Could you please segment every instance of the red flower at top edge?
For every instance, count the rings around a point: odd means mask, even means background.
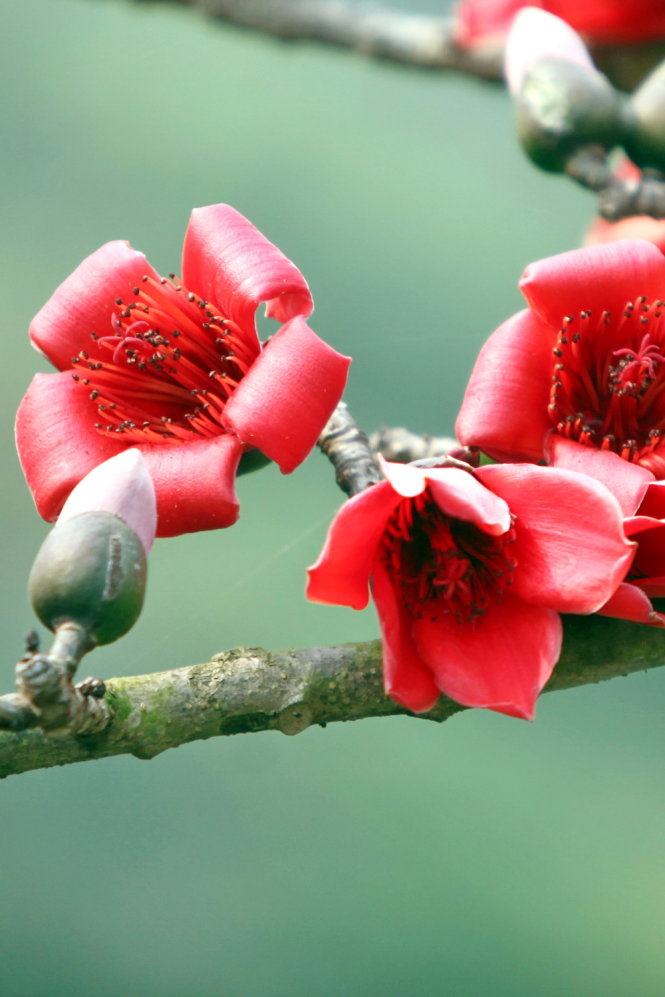
[[[16,425],[17,446],[23,470],[41,516],[54,521],[71,489],[96,465],[130,446],[140,450],[156,487],[159,537],[231,525],[239,515],[233,480],[242,454],[255,447],[289,473],[308,455],[344,390],[349,361],[317,337],[304,321],[314,308],[309,289],[300,271],[243,216],[226,204],[194,209],[187,229],[182,256],[182,277],[161,278],[142,255],[125,242],[109,242],[86,259],[59,287],[30,324],[31,341],[61,373],[36,375],[19,407]],[[266,314],[284,324],[265,345],[258,340],[254,316],[260,302],[266,302]]]
[[[635,493],[651,480],[665,478],[665,290],[665,257],[654,245],[640,241],[621,241],[566,253],[529,265],[519,285],[531,308],[512,317],[496,330],[481,350],[470,379],[457,422],[457,433],[462,444],[479,447],[498,460],[542,460],[598,477],[617,495],[627,516],[635,514]]]
[[[665,9],[661,0],[570,0],[462,0],[456,10],[456,40],[461,47],[469,47],[502,41],[516,12],[526,6],[540,8],[563,19],[592,43],[609,44],[640,42],[665,36]]]
[[[606,488],[588,476],[552,468],[523,465],[491,465],[475,470],[458,467],[425,468],[382,462],[387,479],[350,499],[335,517],[319,561],[309,570],[308,599],[363,609],[369,600],[368,582],[378,611],[383,639],[384,682],[387,694],[415,713],[431,710],[441,692],[466,706],[481,707],[528,719],[533,717],[535,701],[559,657],[562,635],[559,612],[593,613],[609,601],[631,566],[635,547],[624,538],[620,506]]]

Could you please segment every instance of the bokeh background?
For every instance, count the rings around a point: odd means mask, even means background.
[[[270,732],[198,743],[144,762],[124,757],[10,778],[0,786],[0,958],[3,997],[111,997],[120,993],[214,997],[374,997],[380,995],[663,995],[665,893],[665,670],[542,698],[534,725],[483,712],[463,714],[442,727],[401,717],[318,728],[292,739]],[[24,589],[32,558],[47,529],[34,510],[14,456],[13,411],[34,371],[48,368],[27,342],[28,321],[79,260],[109,238],[128,238],[163,272],[178,269],[181,240],[191,207],[224,199],[245,213],[304,270],[318,303],[312,326],[336,347],[355,356],[347,399],[362,425],[405,424],[417,431],[450,432],[475,352],[493,327],[521,305],[515,282],[528,261],[577,246],[593,209],[589,196],[561,180],[538,174],[521,158],[512,134],[510,104],[500,89],[457,77],[413,72],[306,45],[284,45],[241,31],[215,26],[183,7],[107,0],[2,0],[1,121],[2,362],[0,369],[3,564],[0,607],[5,692],[32,617]],[[375,615],[306,604],[303,568],[317,556],[330,517],[341,501],[326,461],[317,453],[290,479],[271,469],[240,480],[242,519],[232,530],[156,543],[145,612],[131,635],[94,655],[89,669],[105,677],[192,664],[238,642],[276,648],[370,638],[377,634]],[[436,11],[439,3],[413,0],[413,9]]]

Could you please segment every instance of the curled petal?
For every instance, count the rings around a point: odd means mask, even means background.
[[[467,446],[478,446],[496,460],[542,460],[545,439],[551,427],[547,412],[552,364],[552,349],[555,343],[555,332],[533,313],[526,310],[511,317],[492,334],[482,348],[473,369],[456,424],[456,434],[461,443]]]
[[[478,469],[476,473],[485,484],[506,500],[515,516],[515,543],[511,552],[518,563],[513,576],[512,592],[527,602],[550,607],[559,611],[586,614],[594,612],[606,603],[628,572],[637,546],[624,538],[622,513],[617,500],[602,484],[587,476],[554,468],[522,465],[493,465]]]
[[[365,609],[369,599],[369,579],[376,553],[388,520],[400,503],[401,498],[387,482],[380,482],[348,500],[333,519],[322,553],[316,563],[308,569],[307,598],[312,601],[349,606],[356,609]]]
[[[296,316],[307,318],[313,310],[313,303],[307,283],[297,267],[247,219],[229,205],[218,204],[196,209],[192,212],[183,245],[182,274],[184,283],[202,297],[213,302],[248,335],[254,336],[254,317],[259,304],[266,301],[266,314],[282,323]]]
[[[235,437],[220,436],[180,445],[153,444],[139,447],[155,487],[157,498],[158,528],[157,535],[162,537],[179,535],[183,533],[227,527],[233,524],[238,516],[238,502],[235,492],[235,473],[244,447]]]
[[[257,448],[278,463],[283,473],[289,473],[302,462],[314,446],[322,429],[341,397],[345,386],[350,359],[336,352],[315,334],[302,318],[295,318],[283,326],[270,340],[241,382],[224,409],[223,421],[226,428],[237,435],[242,442]]]
[[[654,609],[648,597],[641,589],[630,583],[622,583],[614,594],[603,607],[598,610],[599,615],[618,618],[642,624],[647,624],[659,626],[665,626],[665,617]]]
[[[411,634],[412,619],[405,610],[403,604],[383,566],[377,560],[372,575],[372,592],[379,617],[383,643],[383,667],[384,687],[387,694],[414,713],[426,712],[434,707],[439,697],[439,689],[430,670],[423,662],[418,653]]]
[[[427,476],[429,472],[422,468],[416,466],[385,460],[380,453],[378,459],[382,471],[392,487],[401,497],[411,498],[421,494],[427,486]]]
[[[665,257],[653,244],[637,240],[625,240],[566,252],[534,263],[527,267],[520,282],[520,287],[528,303],[553,329],[559,331],[566,315],[577,315],[584,309],[599,318],[604,310],[620,316],[627,302],[634,302],[639,295],[650,301],[662,297],[665,284]]]
[[[132,300],[132,288],[139,284],[143,275],[159,278],[142,253],[135,250],[127,242],[115,241],[106,244],[86,258],[56,290],[31,323],[30,336],[33,344],[60,370],[72,368],[72,359],[85,349],[93,359],[109,357],[89,335],[106,336],[112,334],[112,317],[119,309],[115,299]]]
[[[562,628],[560,617],[553,609],[527,604],[512,595],[490,605],[486,612],[467,623],[459,623],[450,615],[445,615],[445,602],[441,607],[431,606],[432,610],[413,623],[413,636],[420,657],[431,670],[439,688],[445,695],[466,706],[484,708],[526,719],[533,719],[536,699],[550,676],[561,650]]]
[[[585,446],[552,433],[548,441],[548,460],[554,467],[589,475],[602,483],[615,495],[622,509],[624,516],[632,516],[640,505],[650,484],[654,479],[653,474],[645,468],[624,460],[614,453]]]
[[[429,469],[427,475],[429,492],[442,512],[454,518],[473,523],[482,531],[490,535],[497,536],[507,532],[511,524],[511,512],[506,502],[483,485],[472,474],[457,468]]]
[[[39,514],[48,521],[56,520],[66,499],[76,484],[97,465],[126,449],[124,445],[99,434],[94,427],[96,410],[83,390],[73,380],[69,372],[53,374],[37,374],[33,379],[18,409],[15,428],[18,453],[22,468]]]

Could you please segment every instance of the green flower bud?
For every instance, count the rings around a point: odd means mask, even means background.
[[[571,156],[581,148],[596,145],[608,150],[621,140],[621,101],[619,95],[604,76],[595,69],[558,58],[544,57],[534,63],[526,73],[516,96],[517,130],[524,149],[533,162],[545,171],[562,172]]]
[[[42,622],[53,631],[62,622],[74,622],[85,628],[94,644],[105,644],[116,640],[131,628],[141,612],[145,590],[147,563],[145,549],[137,533],[113,512],[83,512],[56,525],[46,538],[37,555],[29,579],[29,594],[36,613]]]
[[[624,146],[630,159],[641,168],[650,168],[665,171],[665,61],[651,73],[629,101],[625,110],[625,135]]]

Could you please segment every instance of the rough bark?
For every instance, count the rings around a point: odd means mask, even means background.
[[[43,768],[128,753],[144,760],[190,741],[225,735],[272,730],[294,735],[313,725],[408,713],[383,694],[380,642],[273,652],[255,648],[238,648],[216,655],[208,662],[176,670],[108,680],[106,699],[112,718],[105,730],[96,734],[54,737],[33,729],[17,733],[0,733],[0,777]],[[659,666],[665,662],[665,634],[660,629],[595,617],[567,617],[565,623],[564,652],[546,691],[571,688]],[[422,718],[442,722],[463,708],[442,696],[438,705]]]

